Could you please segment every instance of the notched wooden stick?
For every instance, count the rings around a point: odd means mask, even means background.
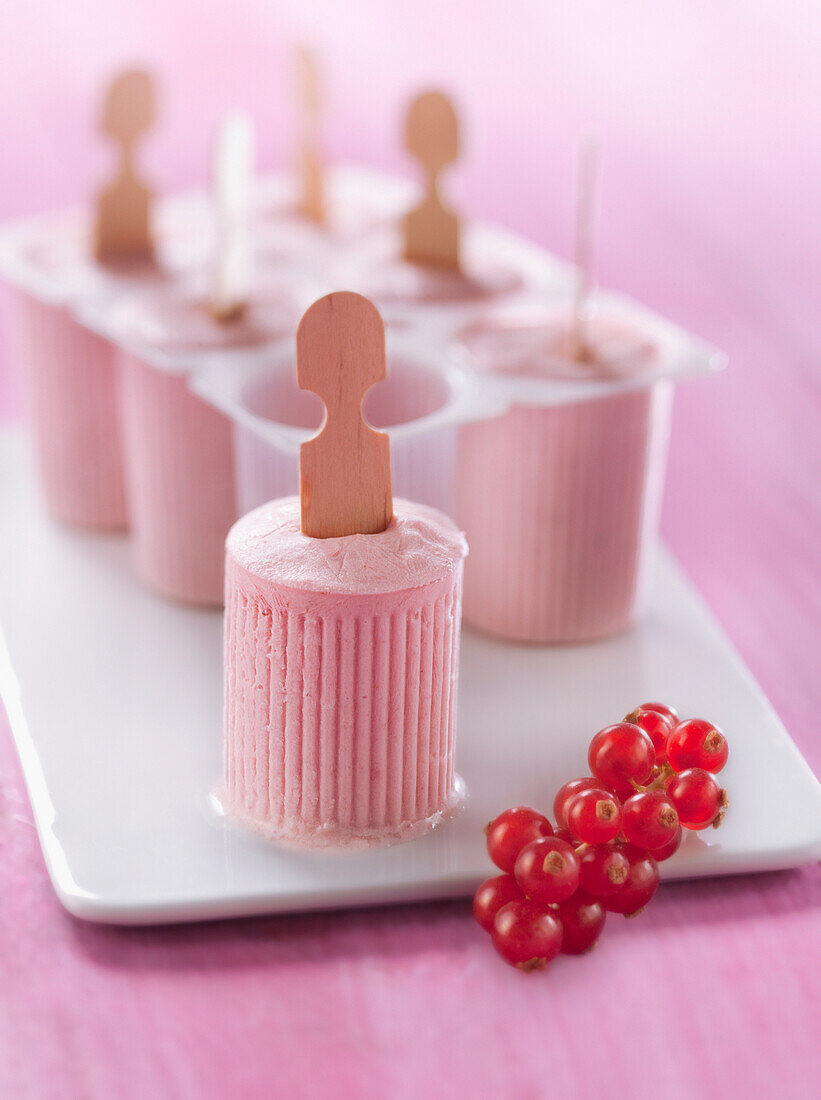
[[[575,256],[575,281],[571,327],[570,354],[578,362],[590,362],[594,356],[588,338],[587,325],[590,293],[593,281],[594,221],[596,212],[595,191],[597,168],[597,147],[591,140],[585,140],[579,149],[576,190]]]
[[[353,292],[335,292],[316,301],[305,313],[297,331],[297,372],[299,387],[317,394],[325,404],[326,418],[321,433],[300,447],[301,530],[309,536],[319,538],[378,533],[386,529],[393,518],[389,437],[369,426],[362,417],[362,403],[368,388],[386,377],[385,329],[377,308],[367,299]]]
[[[314,52],[306,47],[300,47],[296,52],[296,62],[298,95],[301,106],[301,129],[298,154],[299,196],[299,210],[303,216],[319,224],[324,224],[326,217],[324,194],[324,170],[319,148],[319,131],[321,112],[321,93],[317,60]]]
[[[406,126],[406,148],[425,169],[426,189],[421,205],[405,215],[403,226],[403,258],[410,262],[457,271],[460,270],[460,228],[458,216],[444,204],[439,193],[439,176],[442,170],[457,159],[459,151],[459,131],[457,115],[450,99],[440,92],[426,92],[417,97],[409,109]]]
[[[137,175],[134,157],[134,149],[138,140],[153,124],[155,116],[155,95],[151,75],[141,69],[122,72],[109,86],[104,103],[102,129],[119,147],[118,175],[102,190],[97,198],[93,245],[94,257],[101,262],[143,261],[154,262],[155,250],[150,221],[153,192]]]

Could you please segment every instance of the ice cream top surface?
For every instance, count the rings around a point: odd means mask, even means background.
[[[229,533],[226,545],[228,556],[257,579],[288,588],[333,594],[364,595],[387,593],[423,586],[441,579],[453,571],[468,552],[465,537],[447,516],[433,508],[395,498],[393,520],[382,533],[321,539],[308,537],[300,531],[300,503],[298,497],[287,497],[263,505],[240,519]]]
[[[305,303],[302,297],[281,284],[256,286],[246,308],[237,318],[221,322],[215,319],[209,311],[207,292],[181,284],[171,284],[155,292],[123,296],[109,311],[109,327],[116,337],[127,343],[170,352],[205,350],[213,348],[249,348],[264,344],[294,331]]]
[[[616,379],[641,376],[650,372],[658,365],[660,349],[654,341],[634,324],[621,318],[604,314],[592,317],[584,329],[585,351],[583,357],[574,357],[574,335],[568,318],[552,315],[523,314],[493,317],[472,324],[462,332],[460,339],[482,370],[531,378],[550,378],[576,381]]]

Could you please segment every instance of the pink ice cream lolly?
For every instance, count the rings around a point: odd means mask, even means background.
[[[120,353],[125,459],[137,568],[146,585],[169,598],[206,605],[221,605],[223,598],[224,550],[225,536],[237,516],[231,425],[226,417],[188,389],[184,371],[177,364],[191,354],[255,346],[292,331],[299,314],[293,299],[284,294],[258,300],[233,321],[219,322],[210,317],[205,299],[192,297],[180,285],[171,284],[160,293],[123,299],[112,311],[111,329],[129,350]]]
[[[166,211],[169,225],[160,239],[161,265],[150,260],[97,263],[93,258],[89,215],[75,211],[38,218],[8,231],[0,249],[0,266],[19,290],[14,299],[18,358],[29,401],[29,423],[39,458],[45,495],[50,512],[59,519],[78,526],[122,531],[128,524],[120,423],[118,416],[118,387],[115,349],[108,336],[91,330],[72,315],[93,308],[105,313],[109,303],[127,293],[154,291],[172,281],[172,271],[191,261],[183,258],[197,223],[177,206]]]
[[[299,500],[286,498],[258,508],[237,522],[227,539],[225,655],[226,694],[225,801],[230,812],[271,838],[314,846],[399,841],[428,830],[458,807],[462,785],[453,768],[464,538],[449,519],[434,510],[396,499],[394,519],[384,533],[317,539],[300,533]]]
[[[672,383],[658,382],[633,389],[616,389],[609,395],[552,406],[518,405],[499,417],[465,426],[460,430],[457,465],[457,516],[471,543],[471,556],[465,579],[465,619],[475,627],[505,639],[541,643],[581,642],[608,636],[628,627],[641,604],[657,532],[667,450]],[[465,334],[465,342],[482,364],[496,371],[531,377],[637,379],[656,365],[657,348],[637,330],[616,319],[598,318],[589,324],[587,363],[571,358],[569,328],[555,324],[529,328],[477,326]]]
[[[384,375],[384,334],[378,314],[366,299],[342,292],[320,300],[306,314],[298,334],[299,383],[324,397],[328,413],[324,430],[302,448],[300,498],[284,498],[256,509],[234,524],[226,544],[225,687],[225,806],[235,817],[276,841],[312,847],[382,844],[408,839],[431,829],[459,808],[464,787],[453,769],[464,539],[450,519],[433,509],[391,498],[387,438],[366,426],[359,410],[364,389]],[[329,376],[341,367],[345,388]]]

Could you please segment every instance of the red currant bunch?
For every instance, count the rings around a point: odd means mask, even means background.
[[[504,811],[485,828],[488,854],[503,873],[485,881],[474,896],[474,915],[504,960],[524,971],[543,969],[558,953],[581,954],[593,948],[601,935],[607,912],[635,916],[643,910],[655,894],[659,881],[659,864],[674,855],[681,843],[684,829],[699,830],[720,825],[728,805],[727,793],[714,778],[728,760],[727,740],[717,726],[700,719],[679,720],[676,710],[662,703],[645,703],[631,711],[622,722],[606,727],[592,738],[587,756],[592,775],[570,781],[558,790],[553,805],[556,828],[540,812],[523,806]]]

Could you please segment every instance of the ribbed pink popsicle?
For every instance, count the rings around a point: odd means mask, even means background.
[[[355,375],[352,401],[335,402],[323,388],[328,414],[325,428],[302,455],[302,495],[265,504],[236,523],[228,536],[226,559],[225,679],[226,688],[224,801],[230,813],[273,839],[309,846],[376,844],[407,839],[433,827],[460,805],[463,786],[453,770],[463,562],[468,547],[451,520],[433,509],[390,498],[389,471],[377,461],[346,481],[343,470],[355,471],[360,459],[350,453],[334,471],[325,468],[337,444],[350,450],[359,431],[370,433],[387,458],[386,440],[363,423]],[[336,294],[320,300],[304,318],[297,344],[301,383],[318,388],[323,358],[305,343],[319,315],[336,350],[327,365],[347,382],[350,357],[361,356],[361,378],[384,378],[384,331],[375,309],[358,295]],[[349,324],[360,325],[360,338],[350,338]],[[323,478],[335,487],[331,497],[323,491]],[[304,527],[325,532],[322,537],[306,533]]]

